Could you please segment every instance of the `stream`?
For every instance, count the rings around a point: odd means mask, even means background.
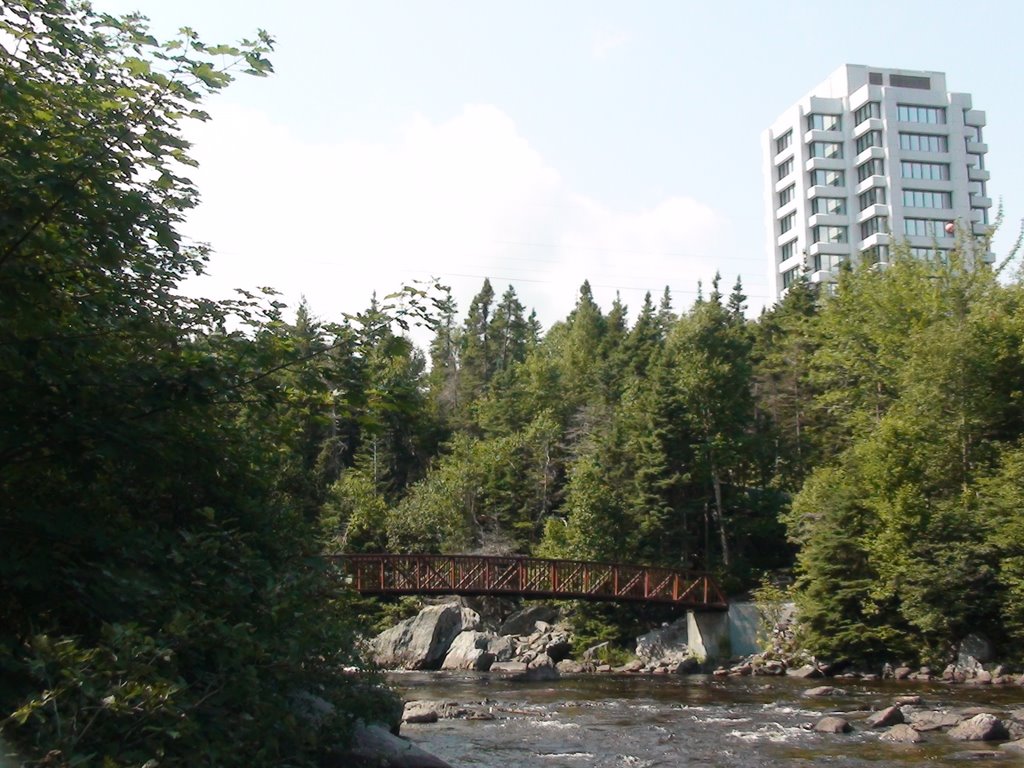
[[[1020,753],[999,749],[997,744],[953,741],[943,732],[927,732],[923,744],[898,744],[879,740],[881,730],[867,730],[862,721],[874,710],[889,706],[898,695],[919,694],[928,708],[954,711],[979,706],[1001,716],[1024,708],[1024,688],[911,683],[816,680],[776,677],[721,678],[703,675],[670,677],[586,675],[542,683],[517,683],[480,673],[393,673],[388,680],[406,700],[427,699],[482,705],[494,720],[443,719],[433,724],[403,724],[402,735],[458,768],[578,768],[582,766],[650,768],[657,766],[758,766],[825,765],[843,767],[987,764],[1019,766],[1024,758]],[[853,734],[819,735],[808,728],[825,714],[840,714],[853,724]],[[805,698],[802,691],[825,682],[843,688],[848,695],[823,698]]]

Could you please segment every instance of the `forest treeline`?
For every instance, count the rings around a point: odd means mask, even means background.
[[[407,288],[324,321],[301,305],[293,314],[269,290],[223,302],[189,298],[179,290],[183,278],[203,272],[209,251],[180,236],[181,221],[198,200],[181,121],[206,118],[201,99],[229,84],[232,72],[269,73],[270,38],[263,34],[238,46],[207,45],[190,29],[161,45],[137,17],[117,19],[68,0],[14,0],[0,6],[0,537],[0,723],[4,736],[45,765],[315,765],[363,719],[393,719],[395,701],[370,678],[344,671],[359,664],[357,602],[325,565],[324,551],[461,551],[636,561],[711,570],[733,591],[752,587],[766,574],[792,574],[807,647],[831,657],[944,659],[969,631],[985,632],[1018,660],[1024,643],[1024,444],[1024,288],[1018,275],[973,264],[989,244],[966,241],[944,262],[895,257],[887,270],[844,271],[833,296],[799,281],[776,306],[751,320],[739,280],[726,295],[717,277],[690,306],[676,307],[668,292],[635,308],[598,306],[585,282],[568,316],[544,330],[510,287],[498,294],[488,281],[461,313],[442,286]],[[405,332],[415,323],[429,325],[433,342],[419,351]]]
[[[345,467],[326,492],[323,522],[328,547],[349,551],[420,551],[509,553],[651,563],[711,570],[734,592],[755,586],[764,575],[796,578],[791,590],[802,619],[801,643],[830,658],[946,660],[971,631],[1002,639],[1002,652],[1017,659],[1024,640],[1024,532],[1020,507],[1024,469],[1024,320],[1021,278],[981,263],[990,242],[965,240],[945,260],[914,260],[898,246],[887,269],[844,270],[832,294],[801,280],[757,319],[748,319],[740,281],[725,295],[718,278],[689,306],[676,313],[667,290],[656,304],[648,294],[631,321],[621,300],[602,311],[584,282],[572,311],[543,334],[510,287],[499,297],[487,280],[460,320],[450,302],[443,302],[428,357],[390,336],[361,336],[347,363],[370,361],[371,381],[387,381],[391,395],[362,430],[349,425]],[[335,339],[303,316],[295,331],[309,344],[330,345]]]

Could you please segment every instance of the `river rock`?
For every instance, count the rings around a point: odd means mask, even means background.
[[[851,732],[853,729],[849,722],[844,718],[836,716],[826,716],[818,721],[813,727],[814,731],[820,733],[834,734]]]
[[[910,723],[915,730],[922,731],[938,730],[944,728],[950,728],[956,726],[962,719],[959,715],[952,713],[927,710],[921,711],[914,711],[909,714]]]
[[[871,728],[880,728],[905,723],[904,715],[901,709],[896,706],[891,706],[872,714],[865,721],[866,725]]]
[[[786,675],[799,678],[819,678],[824,676],[820,669],[815,665],[807,664],[798,668],[786,670]]]
[[[474,631],[465,631],[456,636],[449,649],[441,666],[445,670],[464,670],[487,671],[495,659],[495,655],[488,650],[490,642],[495,637],[486,632]]]
[[[809,697],[845,696],[847,692],[843,689],[831,686],[818,686],[805,690],[802,696]]]
[[[575,674],[582,673],[585,669],[584,665],[581,663],[571,659],[564,659],[556,663],[556,667],[561,674]]]
[[[999,748],[1018,754],[1024,754],[1024,739],[1020,739],[1001,744]]]
[[[558,618],[559,610],[551,605],[536,605],[519,610],[508,617],[498,630],[498,635],[529,635],[536,631],[538,621],[547,624],[551,624]]]
[[[987,637],[977,633],[972,633],[963,638],[958,649],[957,660],[958,666],[968,668],[980,666],[980,663],[991,661],[993,654],[993,645]]]
[[[477,629],[480,624],[479,614],[455,602],[425,607],[418,615],[404,621],[380,634],[371,641],[371,651],[375,661],[384,668],[429,669],[438,669],[445,657],[453,640],[461,631]]]
[[[918,705],[922,704],[922,699],[921,695],[912,694],[908,695],[903,695],[895,697],[895,703],[897,706],[912,705]]]
[[[993,715],[986,713],[976,715],[960,723],[949,731],[948,735],[954,739],[966,741],[990,741],[1008,738],[1008,732],[1001,720]]]
[[[660,659],[679,660],[690,655],[686,618],[682,618],[670,624],[666,624],[659,628],[638,637],[636,643],[636,656],[645,662]]]
[[[392,734],[382,726],[358,723],[353,733],[351,745],[347,753],[324,761],[324,765],[330,768],[451,768],[450,764],[424,751],[405,739]]]
[[[511,661],[515,655],[516,649],[516,644],[510,636],[493,636],[489,642],[487,649],[494,657],[494,662],[504,662]]]
[[[424,723],[436,723],[440,717],[436,707],[433,702],[425,701],[412,701],[406,703],[403,711],[402,720],[403,723],[417,724]]]
[[[924,741],[924,737],[919,732],[909,725],[900,723],[892,726],[889,730],[882,734],[881,738],[887,741],[902,743],[919,743]]]
[[[909,667],[901,666],[896,668],[893,672],[893,677],[897,680],[905,680],[909,678],[913,671]]]
[[[489,672],[505,676],[511,676],[526,672],[527,664],[523,662],[513,661],[506,661],[504,662],[496,662],[491,665]]]

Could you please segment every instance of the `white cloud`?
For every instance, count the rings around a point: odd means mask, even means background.
[[[591,53],[595,59],[604,59],[615,50],[625,46],[632,41],[633,35],[627,30],[610,26],[604,26],[595,30],[591,36]]]
[[[443,123],[415,116],[393,141],[369,142],[344,139],[323,145],[305,142],[261,113],[222,105],[211,122],[192,132],[200,168],[193,174],[204,200],[188,221],[187,234],[214,246],[209,274],[189,289],[220,297],[237,287],[273,286],[292,304],[304,293],[317,315],[330,320],[366,308],[373,290],[382,296],[411,281],[436,276],[451,285],[462,312],[487,275],[499,293],[512,281],[521,299],[546,325],[564,317],[573,305],[579,285],[588,278],[606,310],[617,288],[634,311],[648,288],[656,297],[666,284],[689,290],[715,271],[710,259],[728,224],[722,215],[696,200],[672,197],[646,210],[620,212],[571,189],[518,132],[512,120],[495,106],[473,105]],[[676,307],[687,306],[692,296],[678,295]]]

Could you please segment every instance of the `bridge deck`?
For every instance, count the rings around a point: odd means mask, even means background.
[[[355,590],[363,594],[410,595],[496,595],[534,598],[645,602],[677,605],[704,610],[726,610],[727,598],[712,577],[705,573],[650,566],[506,556],[405,554],[352,554],[332,557],[340,564]]]

